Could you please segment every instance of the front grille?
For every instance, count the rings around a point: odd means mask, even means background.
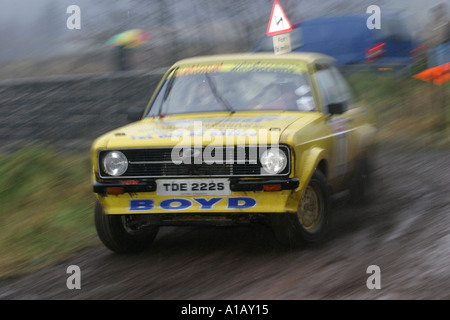
[[[286,176],[290,174],[290,150],[288,146],[283,145],[279,145],[278,148],[287,155],[288,162],[286,168],[282,171],[274,175],[270,175],[264,172],[258,157],[269,147],[247,146],[221,147],[183,148],[157,148],[135,149],[118,149],[128,158],[128,169],[121,177],[113,177],[107,174],[103,169],[101,164],[104,157],[110,150],[101,150],[99,153],[99,170],[101,178],[149,178],[172,177],[238,177],[261,176]],[[173,160],[172,154],[176,155]]]

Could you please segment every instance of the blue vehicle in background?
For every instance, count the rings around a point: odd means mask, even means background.
[[[368,29],[367,24],[368,15],[352,15],[328,16],[305,20],[298,24],[294,25],[290,34],[292,51],[301,52],[319,52],[334,57],[340,66],[367,66],[382,70],[399,70],[407,68],[413,63],[416,56],[423,46],[416,40],[399,14],[393,13],[382,13],[381,18],[381,29]],[[252,52],[274,52],[272,37],[264,36],[253,48]]]

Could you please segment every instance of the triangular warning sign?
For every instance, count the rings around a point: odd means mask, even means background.
[[[275,0],[273,6],[268,26],[266,34],[268,36],[272,36],[292,31],[292,26],[285,13],[278,1],[279,0]]]

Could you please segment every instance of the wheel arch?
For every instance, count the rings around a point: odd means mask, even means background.
[[[317,147],[313,147],[307,151],[302,154],[300,161],[297,162],[297,169],[299,173],[299,179],[300,181],[298,191],[300,191],[302,197],[303,191],[313,175],[316,169],[320,170],[323,175],[327,178],[328,176],[328,155],[326,150],[322,148]]]

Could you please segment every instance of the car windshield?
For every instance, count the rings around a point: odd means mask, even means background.
[[[231,112],[247,110],[282,110],[311,111],[315,110],[315,106],[307,76],[305,72],[306,66],[299,63],[289,63],[254,61],[249,62],[243,62],[208,64],[183,66],[172,71],[167,78],[153,101],[150,111],[148,116],[163,114],[176,114],[183,113],[227,111]]]

